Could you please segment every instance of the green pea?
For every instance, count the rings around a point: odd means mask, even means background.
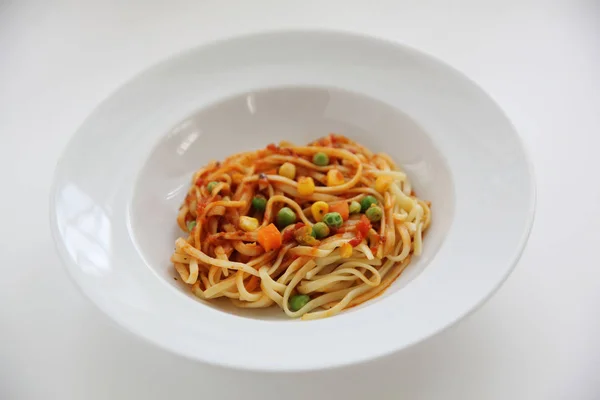
[[[338,228],[342,226],[343,222],[342,216],[337,212],[332,212],[324,215],[323,220],[329,227]]]
[[[296,220],[296,215],[293,210],[287,207],[284,207],[278,212],[277,217],[277,224],[278,224],[280,228],[282,228],[294,223]]]
[[[309,296],[305,294],[300,294],[302,295],[294,295],[290,297],[289,302],[289,306],[290,310],[295,312],[299,310],[303,307],[311,300]]]
[[[318,240],[326,237],[330,234],[330,230],[326,223],[322,222],[317,222],[319,223],[314,224],[312,228],[313,228],[313,232]]]
[[[188,231],[191,232],[194,228],[196,225],[196,220],[190,220],[192,221],[188,221],[187,224]]]
[[[361,199],[360,204],[361,208],[361,212],[366,212],[369,207],[373,204],[377,204],[377,200],[374,196],[368,195]]]
[[[375,222],[381,220],[382,216],[383,213],[381,208],[375,205],[372,205],[365,213],[367,217],[371,222]]]
[[[323,152],[318,152],[313,155],[313,163],[316,165],[321,166],[325,166],[329,164],[329,159],[328,155]]]
[[[209,193],[212,193],[213,189],[218,185],[218,182],[214,181],[212,181],[207,184],[207,189]]]
[[[252,200],[252,207],[256,210],[261,212],[265,212],[264,211],[266,207],[267,201],[263,196],[255,196]]]
[[[356,201],[352,201],[349,206],[349,211],[351,214],[355,214],[360,212],[361,211],[361,207],[360,203]]]

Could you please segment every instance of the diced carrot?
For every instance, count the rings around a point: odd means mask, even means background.
[[[247,291],[251,292],[255,290],[259,285],[260,279],[256,276],[253,275],[244,285]]]
[[[279,248],[282,244],[282,240],[281,233],[273,223],[259,229],[257,234],[259,244],[263,247],[265,251],[270,251]]]
[[[347,202],[344,201],[336,204],[330,205],[329,210],[329,212],[338,212],[342,217],[344,221],[348,220],[349,216],[349,207]]]

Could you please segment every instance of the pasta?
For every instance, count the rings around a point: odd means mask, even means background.
[[[260,150],[236,154],[220,162],[211,162],[194,173],[191,186],[177,216],[177,224],[188,236],[176,240],[176,248],[171,260],[180,277],[198,298],[209,301],[225,297],[237,307],[248,308],[280,307],[289,317],[308,320],[328,317],[369,300],[382,293],[404,270],[412,258],[422,253],[422,237],[431,222],[430,203],[417,198],[405,173],[385,153],[375,154],[363,146],[341,135],[331,134],[305,146],[298,146],[285,142]]]

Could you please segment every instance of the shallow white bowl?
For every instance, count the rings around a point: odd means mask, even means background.
[[[278,32],[238,38],[195,49],[152,68],[128,83],[99,106],[73,137],[57,167],[51,199],[51,223],[57,247],[71,275],[87,295],[112,318],[136,334],[174,352],[207,362],[244,369],[283,371],[326,368],[367,360],[407,347],[446,328],[480,305],[506,278],[518,260],[527,239],[534,213],[535,193],[531,168],[517,133],[497,105],[470,80],[435,59],[405,47],[365,37],[329,32]],[[383,296],[329,319],[313,321],[288,320],[279,309],[244,311],[195,299],[175,278],[169,259],[179,232],[174,219],[194,171],[212,159],[220,159],[235,152],[254,149],[285,139],[302,144],[331,132],[342,133],[377,151],[386,151],[405,168],[419,197],[432,201],[433,222],[424,239],[424,251]]]

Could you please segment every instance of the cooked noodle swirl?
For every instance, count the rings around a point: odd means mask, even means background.
[[[422,237],[431,222],[430,204],[416,197],[406,176],[386,154],[374,154],[363,146],[340,135],[331,134],[306,146],[297,146],[284,142],[261,150],[236,154],[221,162],[211,162],[193,175],[191,186],[177,217],[178,226],[189,236],[176,240],[176,249],[171,259],[178,274],[197,297],[209,301],[219,298],[228,298],[235,306],[243,308],[262,308],[277,305],[291,318],[316,319],[334,315],[345,309],[358,305],[382,293],[404,270],[412,257],[422,253]]]

